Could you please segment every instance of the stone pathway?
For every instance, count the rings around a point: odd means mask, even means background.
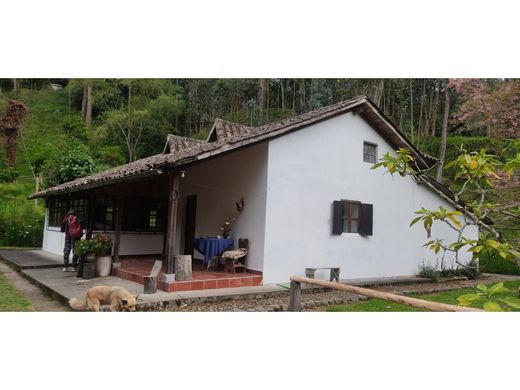
[[[288,304],[288,295],[283,294],[276,296],[258,298],[222,300],[214,302],[195,303],[187,305],[182,305],[178,307],[167,307],[159,309],[161,311],[168,311],[191,312],[197,311],[208,312],[259,312],[286,311]],[[402,285],[395,285],[373,286],[368,288],[405,295],[410,294],[423,294],[439,292],[462,288],[471,287],[481,283],[485,284],[508,280],[519,280],[520,276],[487,274],[476,280],[455,280],[437,283],[417,283]],[[307,290],[302,292],[302,307],[303,311],[325,311],[328,305],[337,304],[347,304],[365,300],[368,298],[347,292],[330,290],[326,291]]]
[[[43,294],[43,292],[36,286],[24,278],[20,274],[4,263],[0,260],[0,271],[12,285],[24,295],[28,299],[32,302],[34,312],[35,311],[46,312],[69,311],[69,308],[57,301]]]

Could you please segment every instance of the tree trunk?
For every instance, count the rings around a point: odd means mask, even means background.
[[[382,94],[383,96],[384,84],[384,80],[380,80],[378,84],[375,87],[373,95],[374,102],[380,109]]]
[[[260,89],[258,95],[258,105],[260,113],[260,120],[263,121],[265,116],[265,112],[267,107],[268,85],[267,79],[260,79],[259,82],[260,85]]]
[[[294,79],[293,82],[293,95],[292,108],[292,112],[293,116],[295,114],[295,110],[296,94],[296,79]]]
[[[86,88],[87,93],[86,94],[86,102],[85,119],[85,123],[87,128],[90,128],[92,124],[92,91],[93,87],[92,82],[90,79],[88,85]]]
[[[87,107],[87,88],[85,85],[83,88],[83,94],[82,101],[81,110],[80,114],[83,120],[85,120],[86,111]]]
[[[282,110],[285,110],[285,95],[284,90],[283,79],[280,79],[281,93],[281,106]]]
[[[431,126],[431,130],[430,134],[432,138],[435,136],[436,124],[437,120],[437,116],[439,97],[439,87],[437,84],[435,87],[435,95],[434,106],[432,115]]]
[[[13,79],[12,78],[13,86],[13,92],[17,93],[16,92],[18,91],[20,82],[19,79],[15,79],[17,78]]]
[[[439,157],[439,163],[436,178],[436,180],[440,182],[442,178],[443,170],[445,159],[446,148],[447,140],[447,133],[448,123],[450,104],[450,98],[448,84],[446,81],[445,88],[445,103],[443,123],[440,146]]]
[[[175,281],[187,281],[192,280],[192,255],[177,255],[174,257],[175,265]]]

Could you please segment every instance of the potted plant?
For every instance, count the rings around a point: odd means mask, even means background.
[[[75,245],[74,249],[77,256],[81,261],[88,262],[94,262],[96,254],[100,248],[100,243],[95,240],[81,240]]]
[[[74,250],[77,257],[78,257],[79,263],[78,277],[89,279],[95,277],[95,268],[96,264],[95,262],[96,258],[95,255],[99,250],[101,245],[99,241],[90,239],[91,240],[81,240],[75,244]]]
[[[95,254],[96,256],[96,276],[109,276],[111,272],[112,260],[111,252],[112,246],[112,240],[111,236],[105,233],[100,233],[95,236],[92,241],[97,241],[98,248]]]

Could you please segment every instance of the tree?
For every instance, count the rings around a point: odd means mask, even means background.
[[[69,150],[64,154],[54,159],[47,167],[47,177],[46,184],[50,186],[63,183],[95,173],[98,168],[92,157],[88,148],[85,145],[79,144]]]
[[[520,137],[520,106],[519,102],[520,92],[520,80],[494,80],[472,79],[451,79],[449,85],[454,88],[460,97],[461,103],[455,115],[456,119],[461,126],[461,130],[475,134],[483,133],[490,137],[496,137],[504,139]]]
[[[173,84],[169,80],[157,79],[140,79],[136,80],[120,80],[117,85],[126,93],[119,100],[120,108],[105,111],[103,115],[104,119],[103,124],[96,129],[95,136],[101,144],[119,145],[123,146],[127,154],[128,162],[132,162],[143,156],[159,153],[163,146],[168,133],[178,134],[179,132],[175,125],[185,106],[180,88]]]
[[[497,168],[500,164],[493,156],[489,155],[483,150],[476,152],[463,151],[459,157],[448,164],[446,168],[453,168],[455,172],[454,179],[463,182],[460,190],[454,193],[454,202],[435,187],[427,177],[425,173],[412,168],[414,159],[406,148],[400,148],[394,156],[387,152],[383,157],[380,162],[374,165],[372,169],[383,167],[391,174],[398,174],[403,177],[409,176],[423,183],[455,206],[455,211],[450,211],[440,205],[437,211],[423,208],[415,212],[418,216],[411,221],[410,226],[422,221],[429,239],[434,222],[444,223],[457,232],[457,238],[454,242],[448,243],[443,239],[430,240],[423,245],[436,253],[441,253],[441,268],[444,263],[445,256],[449,253],[453,254],[455,262],[460,267],[478,267],[477,261],[483,254],[496,255],[508,260],[515,261],[520,260],[520,253],[517,247],[511,243],[505,242],[501,236],[493,227],[488,224],[489,215],[504,214],[515,217],[520,221],[520,208],[518,204],[508,205],[493,204],[486,201],[486,197],[493,184],[491,178],[497,177]],[[481,231],[477,240],[463,236],[464,232],[470,225],[477,225]],[[472,254],[472,258],[475,264],[464,264],[459,261],[459,252],[463,247]],[[517,168],[513,159],[506,164],[512,170]],[[462,197],[469,194],[469,198],[462,202]]]

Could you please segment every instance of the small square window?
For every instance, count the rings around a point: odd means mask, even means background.
[[[364,142],[363,147],[363,161],[366,162],[375,164],[377,161],[377,145],[368,142]]]

